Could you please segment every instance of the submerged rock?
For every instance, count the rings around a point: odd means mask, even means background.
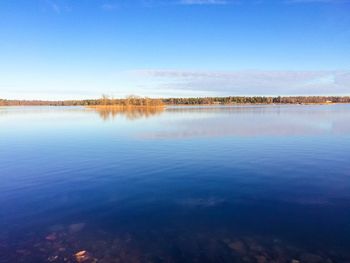
[[[80,263],[86,261],[90,259],[90,258],[87,251],[83,250],[78,252],[74,255],[76,260],[76,261]]]
[[[323,258],[321,256],[309,253],[306,253],[301,256],[301,262],[304,263],[319,263],[324,262]]]
[[[190,232],[179,235],[170,231],[158,233],[154,232],[146,232],[139,236],[129,232],[111,233],[98,229],[87,228],[84,223],[65,225],[63,231],[50,231],[39,235],[16,247],[16,252],[11,260],[0,262],[31,262],[94,263],[98,262],[113,263],[139,262],[158,263],[166,262],[170,263],[179,262],[230,262],[253,263],[319,263],[348,262],[347,252],[344,257],[336,251],[331,253],[321,250],[317,253],[294,246],[284,240],[277,240],[272,238],[256,236],[229,235],[225,232],[213,233],[199,232],[194,234]],[[147,240],[152,240],[151,245]],[[4,247],[0,244],[0,250]]]
[[[256,259],[258,263],[267,263],[267,260],[265,256],[263,256],[259,255],[261,256],[256,256]]]
[[[97,258],[93,257],[90,253],[85,250],[83,250],[74,254],[75,258],[78,263],[83,263],[81,262],[88,263],[95,263],[99,261]]]
[[[230,243],[229,246],[231,249],[240,254],[244,254],[246,253],[246,249],[245,244],[241,241],[237,241]]]
[[[45,239],[50,241],[54,241],[58,238],[57,237],[55,233],[53,233],[49,234],[49,235],[45,237]]]
[[[47,257],[49,258],[47,259],[49,262],[53,262],[57,260],[58,258],[58,256],[56,255],[54,256]]]
[[[73,224],[69,225],[69,227],[68,228],[70,233],[75,233],[79,232],[84,229],[84,228],[86,224],[84,223],[76,223],[78,224]]]

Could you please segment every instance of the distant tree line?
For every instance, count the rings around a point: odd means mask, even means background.
[[[201,105],[224,104],[296,104],[327,103],[350,103],[350,96],[345,97],[329,96],[300,96],[290,97],[292,96],[284,97],[272,97],[256,96],[252,97],[240,96],[231,96],[227,97],[209,97],[187,98],[173,98],[163,99],[164,104],[177,105]]]
[[[208,105],[223,104],[221,105],[230,104],[312,104],[335,103],[350,103],[350,96],[306,96],[270,97],[256,96],[252,97],[240,96],[218,97],[179,98],[170,98],[156,99],[133,96],[129,96],[123,99],[115,99],[105,95],[104,95],[99,99],[75,100],[54,101],[36,100],[12,100],[0,99],[0,106],[93,106],[106,105],[134,106],[148,107],[168,105]]]
[[[155,99],[144,97],[133,96],[129,96],[123,99],[117,99],[111,98],[107,95],[103,95],[100,99],[75,100],[54,101],[38,100],[10,100],[0,99],[0,106],[121,106],[125,107],[132,106],[152,107],[159,106],[163,106],[164,104],[163,99]]]

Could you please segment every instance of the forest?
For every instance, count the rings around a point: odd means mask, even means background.
[[[175,98],[151,98],[135,96],[129,96],[123,99],[117,99],[104,95],[98,99],[74,100],[64,100],[60,101],[56,100],[51,101],[49,100],[14,100],[0,99],[0,106],[95,106],[104,105],[130,107],[128,106],[147,107],[155,107],[167,105],[218,105],[241,104],[317,104],[340,103],[350,103],[350,96],[283,96],[273,97],[255,96],[251,97],[247,96],[210,97]]]
[[[154,107],[163,106],[164,104],[163,99],[156,99],[144,97],[134,96],[129,96],[123,99],[117,99],[104,95],[99,99],[74,100],[51,101],[47,100],[10,100],[0,99],[0,106],[118,106],[127,107],[131,106],[146,107]]]

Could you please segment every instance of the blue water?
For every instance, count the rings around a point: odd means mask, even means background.
[[[183,107],[168,107],[164,110],[123,112],[89,109],[80,107],[0,107],[0,262],[225,262],[350,262],[350,105],[291,105],[287,106]],[[85,251],[82,259],[74,255],[80,251]]]

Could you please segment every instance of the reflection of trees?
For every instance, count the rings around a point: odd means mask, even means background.
[[[107,120],[116,118],[119,114],[119,116],[124,116],[128,119],[130,120],[134,120],[142,118],[148,118],[157,115],[161,114],[164,110],[164,107],[160,106],[141,107],[135,106],[98,106],[94,107],[90,107],[95,111],[96,111],[103,120]]]

